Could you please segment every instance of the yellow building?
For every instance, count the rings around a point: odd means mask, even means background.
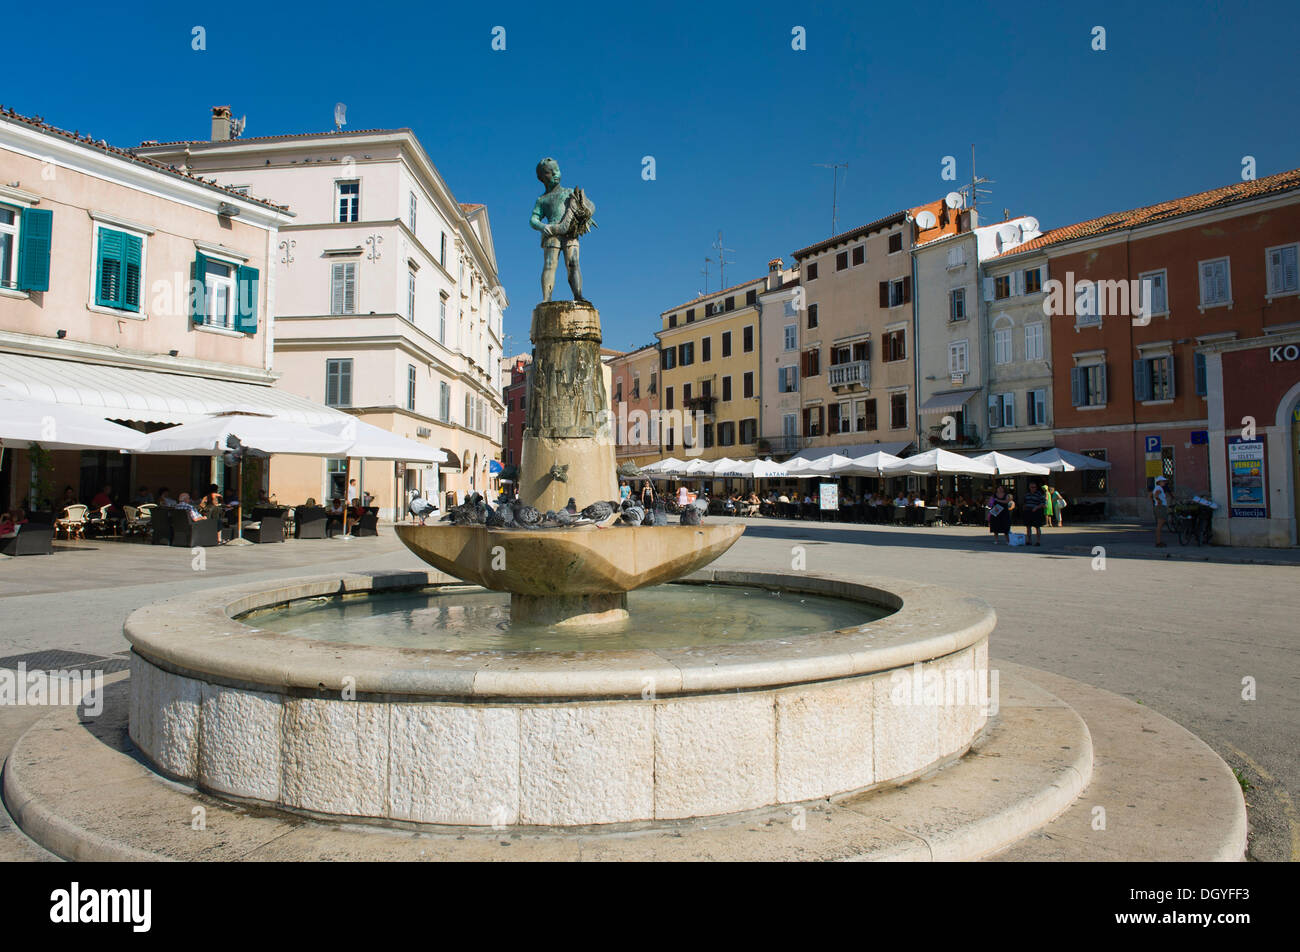
[[[661,313],[662,329],[657,333],[660,355],[660,386],[658,441],[662,455],[686,459],[753,459],[758,438],[760,346],[758,295],[766,289],[766,278],[759,278],[697,298]]]

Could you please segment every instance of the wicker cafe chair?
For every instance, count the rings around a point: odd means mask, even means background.
[[[78,538],[84,538],[84,531],[87,519],[88,506],[81,504],[74,504],[66,507],[63,511],[61,516],[55,523],[55,538],[61,530],[67,539]]]

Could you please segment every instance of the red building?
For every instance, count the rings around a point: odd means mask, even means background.
[[[503,360],[503,370],[508,371],[509,381],[503,389],[503,397],[506,411],[502,435],[503,457],[501,461],[505,467],[518,466],[521,459],[522,438],[526,417],[525,405],[528,371],[531,360],[526,354]]]
[[[1300,286],[1297,281],[1297,244],[1300,240],[1300,169],[1051,230],[1003,257],[1044,252],[1049,259],[1045,309],[1050,317],[1055,443],[1059,448],[1107,459],[1112,465],[1105,477],[1085,487],[1105,496],[1109,516],[1151,519],[1148,491],[1156,475],[1168,476],[1175,496],[1207,493],[1226,501],[1227,487],[1215,479],[1210,466],[1208,390],[1205,355],[1197,349],[1231,340],[1258,337],[1300,327]],[[1249,392],[1253,381],[1241,378],[1233,383]]]

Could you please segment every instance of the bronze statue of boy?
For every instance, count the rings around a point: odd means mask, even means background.
[[[594,207],[581,188],[571,189],[560,186],[561,174],[557,161],[548,157],[538,163],[535,173],[547,190],[536,200],[530,219],[530,226],[542,234],[541,244],[544,251],[544,267],[541,280],[544,303],[551,301],[559,255],[563,251],[571,290],[575,301],[584,301],[579,263],[579,238],[597,224],[592,219]]]

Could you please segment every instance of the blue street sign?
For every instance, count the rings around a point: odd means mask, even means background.
[[[1145,436],[1145,449],[1147,453],[1158,453],[1161,451],[1162,441],[1161,436]]]

